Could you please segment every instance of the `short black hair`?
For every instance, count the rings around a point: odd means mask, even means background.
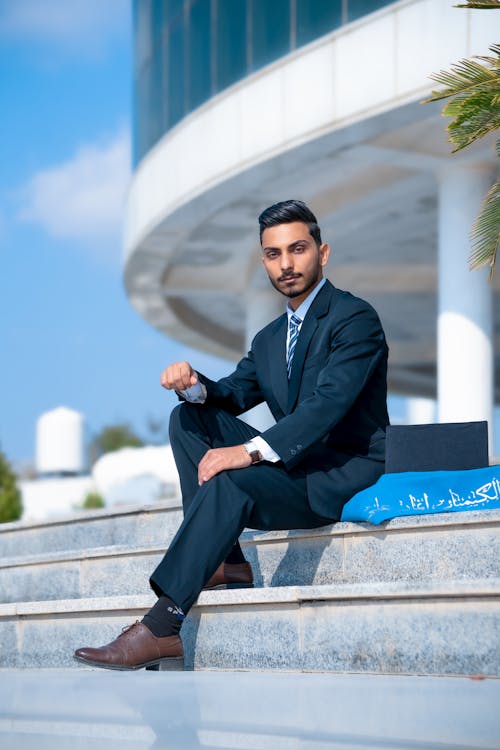
[[[314,214],[303,201],[297,200],[286,200],[272,205],[264,210],[258,218],[260,230],[260,240],[262,244],[262,236],[265,229],[282,224],[296,222],[302,222],[306,224],[311,235],[319,247],[322,243],[321,236],[321,232]]]

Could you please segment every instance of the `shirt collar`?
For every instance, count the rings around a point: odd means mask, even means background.
[[[288,304],[286,309],[289,323],[292,314],[299,318],[301,322],[304,320],[305,316],[317,295],[326,282],[326,278],[323,278],[313,290],[299,306],[294,312]]]

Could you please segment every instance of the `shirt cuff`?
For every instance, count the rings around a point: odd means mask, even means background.
[[[207,393],[206,386],[199,382],[184,390],[178,392],[185,400],[191,403],[197,403],[202,404],[206,401]]]
[[[262,437],[257,436],[246,442],[246,444],[251,446],[254,450],[260,451],[264,461],[275,463],[281,460],[280,456],[276,453]]]

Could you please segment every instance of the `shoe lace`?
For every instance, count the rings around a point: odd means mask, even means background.
[[[122,635],[126,633],[139,624],[141,623],[139,622],[141,621],[137,620],[135,622],[127,626],[123,627],[121,633]]]

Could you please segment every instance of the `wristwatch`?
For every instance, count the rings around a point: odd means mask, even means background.
[[[257,449],[255,449],[251,442],[249,442],[244,444],[244,446],[249,455],[251,459],[251,465],[255,464],[260,463],[263,459],[262,453]]]

